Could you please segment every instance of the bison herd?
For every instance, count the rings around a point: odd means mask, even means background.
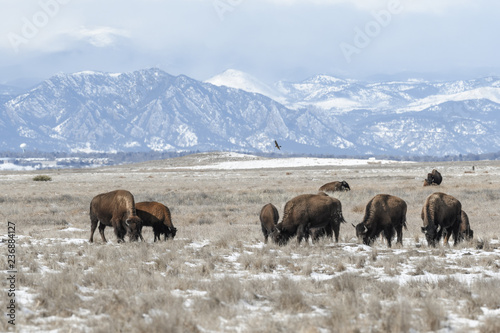
[[[300,195],[290,200],[285,204],[283,218],[280,223],[277,208],[270,203],[263,207],[260,214],[261,225],[266,244],[269,236],[276,244],[285,245],[292,237],[297,236],[298,243],[311,236],[313,241],[322,236],[335,237],[335,241],[338,242],[340,224],[347,222],[343,219],[341,202],[337,199],[328,196],[325,192],[343,191],[351,191],[350,187],[344,180],[325,184],[321,187],[318,194],[308,194]],[[443,236],[444,244],[448,244],[449,238],[453,235],[454,245],[463,240],[471,240],[473,236],[467,215],[462,209],[460,201],[452,196],[437,191],[427,197],[422,209],[421,216],[423,223],[422,231],[425,235],[427,241],[430,246],[435,246]],[[358,225],[351,224],[355,229],[357,238],[367,245],[371,245],[378,236],[382,233],[390,248],[393,237],[397,236],[397,243],[403,245],[403,228],[407,229],[406,219],[407,205],[403,199],[389,194],[378,194],[367,203],[362,221]],[[437,170],[433,170],[425,181],[424,186],[431,185],[439,185],[442,181],[442,176]]]
[[[260,221],[265,244],[270,236],[275,244],[284,245],[296,235],[298,243],[311,237],[313,242],[325,236],[339,241],[340,224],[346,223],[342,213],[342,205],[339,200],[328,195],[324,192],[343,191],[351,191],[350,187],[345,180],[324,184],[317,194],[307,194],[299,195],[286,202],[282,219],[279,223],[279,211],[271,202],[262,207],[260,214]],[[135,203],[134,196],[127,190],[116,190],[106,193],[98,194],[91,200],[90,209],[91,232],[89,241],[93,243],[93,236],[97,226],[103,242],[106,242],[104,231],[107,226],[113,227],[118,242],[123,242],[125,235],[129,235],[130,241],[144,240],[141,229],[145,226],[152,227],[155,243],[164,234],[164,240],[174,238],[177,230],[173,225],[169,208],[161,203],[151,201]],[[421,212],[421,218],[423,222],[422,230],[429,245],[434,247],[443,236],[446,245],[449,239],[453,235],[455,246],[459,241],[472,239],[474,231],[470,229],[468,216],[462,209],[461,203],[455,197],[439,192],[427,196]],[[358,225],[351,224],[355,229],[357,238],[369,246],[382,233],[387,242],[390,248],[393,237],[397,236],[396,243],[403,244],[403,228],[407,229],[406,221],[407,205],[403,199],[389,194],[378,194],[367,203],[362,221]],[[442,180],[441,174],[434,169],[425,181],[424,185],[439,185]]]
[[[119,242],[123,242],[127,232],[131,241],[144,240],[142,236],[142,226],[149,226],[153,228],[154,236],[154,241],[159,240],[162,234],[164,234],[164,239],[175,237],[177,230],[172,224],[170,210],[164,205],[157,202],[143,202],[135,203],[134,197],[129,191],[123,190],[117,190],[97,195],[91,200],[90,207],[91,233],[89,241],[92,243],[95,230],[99,222],[99,231],[103,242],[106,242],[104,231],[107,226],[112,226]]]

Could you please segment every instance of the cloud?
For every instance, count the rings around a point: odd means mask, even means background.
[[[299,5],[308,4],[332,6],[345,5],[353,6],[359,10],[366,11],[374,10],[386,7],[390,5],[400,5],[404,7],[407,12],[432,13],[442,13],[449,9],[466,6],[474,6],[476,3],[465,0],[403,0],[262,0],[262,2],[273,3],[280,5]]]
[[[81,27],[77,32],[71,33],[76,39],[85,41],[90,44],[96,47],[106,47],[111,46],[116,43],[119,39],[124,37],[127,38],[131,36],[126,30],[118,29],[110,27],[97,27],[93,28]]]
[[[69,72],[89,69],[105,71],[129,71],[146,67],[157,66],[172,74],[185,74],[201,80],[211,77],[228,68],[240,69],[270,83],[278,79],[299,80],[318,73],[362,77],[379,73],[408,71],[423,72],[473,68],[480,65],[499,69],[498,44],[492,42],[500,26],[497,16],[500,4],[489,0],[315,0],[149,0],[142,1],[122,0],[97,1],[36,0],[28,2],[8,1],[5,11],[0,11],[0,60],[0,77],[4,80],[20,72],[46,77],[61,71]],[[389,25],[385,23],[348,64],[338,45],[358,41],[357,32],[374,26],[381,13],[395,3],[403,9],[391,17]],[[40,4],[55,3],[61,3],[54,16]],[[8,38],[13,33],[20,35],[19,42],[14,45]],[[47,17],[46,22],[40,20],[44,12]],[[28,27],[37,23],[35,32]]]

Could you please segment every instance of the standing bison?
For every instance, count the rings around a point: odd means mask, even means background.
[[[142,226],[148,226],[152,227],[154,234],[154,242],[161,239],[161,234],[164,234],[164,241],[167,237],[172,239],[175,237],[177,230],[172,224],[171,215],[170,211],[168,207],[160,203],[156,202],[140,202],[136,204],[136,208],[137,214],[142,221],[140,236],[142,240],[144,240],[142,237]]]
[[[356,235],[359,239],[363,239],[364,244],[371,245],[377,236],[382,232],[387,240],[388,247],[391,247],[391,241],[394,235],[394,231],[396,231],[397,237],[397,243],[403,245],[403,235],[402,231],[403,227],[407,230],[406,219],[407,205],[405,201],[398,197],[386,194],[378,194],[370,200],[366,206],[364,216],[362,222],[355,226],[356,231]]]
[[[288,201],[285,206],[283,218],[281,222],[276,225],[276,229],[272,235],[273,241],[281,245],[285,245],[291,237],[297,235],[297,240],[299,244],[303,238],[309,239],[310,229],[326,227],[330,225],[334,232],[337,240],[339,231],[340,223],[345,223],[342,213],[340,201],[336,199],[323,194],[304,194],[296,197]]]
[[[432,172],[427,174],[427,179],[424,180],[424,185],[422,186],[440,185],[442,181],[442,177],[440,173],[435,169],[433,169]]]
[[[319,191],[327,192],[344,191],[349,191],[351,190],[349,184],[345,181],[335,181],[333,182],[332,182],[325,184],[319,188]]]
[[[119,242],[123,242],[128,230],[131,241],[136,241],[140,235],[141,220],[137,215],[133,196],[129,191],[123,190],[116,190],[111,192],[99,194],[93,198],[90,204],[91,236],[89,240],[92,244],[95,230],[99,221],[99,232],[104,242],[107,242],[104,233],[105,226],[113,226],[114,230]]]
[[[462,222],[461,215],[462,210],[460,201],[452,196],[441,192],[437,192],[428,196],[425,201],[421,214],[423,222],[422,232],[424,233],[429,245],[435,247],[444,232],[444,243],[447,244],[451,235],[453,235],[455,246],[459,240],[458,235],[459,229]]]
[[[279,214],[277,208],[273,204],[269,203],[262,207],[260,214],[260,219],[262,231],[265,239],[265,243],[267,244],[269,235],[271,235],[275,231],[279,218]]]

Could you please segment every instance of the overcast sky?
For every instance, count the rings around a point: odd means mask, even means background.
[[[299,81],[316,74],[328,74],[348,78],[365,78],[402,73],[421,78],[468,78],[500,74],[500,1],[494,0],[166,0],[22,0],[0,0],[0,83],[28,77],[46,78],[56,73],[89,70],[112,72],[123,72],[152,67],[158,67],[173,75],[184,74],[199,80],[204,80],[229,68],[245,71],[268,83],[283,80]]]

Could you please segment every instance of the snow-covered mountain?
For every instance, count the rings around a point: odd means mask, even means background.
[[[247,73],[240,71],[232,69],[228,69],[222,73],[215,76],[205,81],[205,82],[210,83],[217,86],[224,86],[232,88],[239,89],[249,92],[261,94],[268,97],[280,102],[284,102],[283,96],[274,88],[264,83],[253,76]]]
[[[419,80],[367,83],[321,75],[299,82],[278,82],[272,88],[241,72],[228,71],[205,82],[201,82],[185,76],[173,76],[155,68],[127,73],[85,72],[55,75],[26,92],[16,93],[7,89],[0,104],[0,151],[18,151],[21,144],[28,150],[53,151],[187,151],[228,150],[274,152],[274,139],[278,140],[284,152],[338,154],[442,155],[493,152],[500,151],[500,79],[492,77],[466,81],[444,82],[428,82]]]

